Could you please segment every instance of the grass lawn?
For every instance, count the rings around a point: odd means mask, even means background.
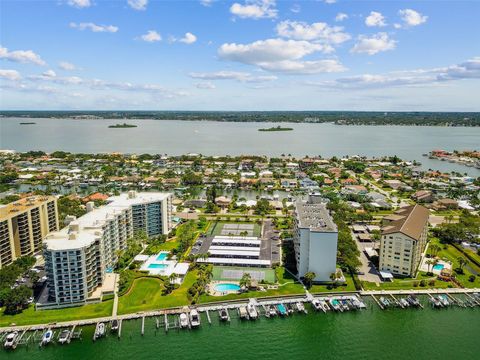
[[[149,246],[148,250],[152,253],[157,253],[161,251],[171,251],[179,246],[179,242],[175,240],[173,240],[167,241],[162,244]]]
[[[353,281],[352,276],[349,274],[344,273],[344,276],[346,280],[346,285],[335,287],[331,289],[327,288],[327,285],[312,285],[311,289],[308,291],[312,293],[327,292],[331,292],[352,291],[356,291],[355,285]]]
[[[179,306],[190,304],[187,295],[187,291],[196,279],[197,273],[196,271],[192,271],[187,274],[185,279],[181,286],[168,295],[162,295],[163,283],[160,279],[154,278],[141,278],[134,280],[132,287],[127,293],[119,298],[118,314],[123,314]]]
[[[217,222],[212,222],[211,226],[209,228],[208,235],[213,236],[217,236],[222,235],[221,233],[223,228],[225,224],[240,224],[253,225],[253,236],[260,237],[261,235],[261,226],[256,223],[251,222],[247,222],[225,221],[219,221]],[[244,229],[248,231],[250,229]],[[238,229],[241,230],[243,229]]]
[[[33,305],[19,314],[13,315],[7,315],[3,314],[3,309],[0,309],[0,326],[7,326],[13,323],[17,325],[37,324],[44,323],[60,322],[84,319],[110,316],[112,312],[113,300],[109,300],[99,303],[61,309],[43,310],[35,311],[34,306]]]
[[[425,273],[421,273],[416,280],[411,278],[405,279],[399,279],[395,278],[392,282],[388,282],[382,283],[378,286],[374,283],[368,282],[362,282],[363,290],[404,290],[417,289],[440,288],[447,288],[452,283],[443,282],[445,281],[435,280],[435,285],[432,286],[428,285],[428,280],[431,279],[435,279],[435,277],[428,276],[427,277]],[[427,283],[426,287],[419,287],[421,286],[413,287],[415,282],[419,283],[423,278]]]

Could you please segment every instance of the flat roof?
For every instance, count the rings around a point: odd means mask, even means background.
[[[259,249],[255,250],[247,251],[224,250],[209,250],[209,254],[213,257],[215,257],[215,255],[219,255],[240,256],[244,256],[259,257],[260,253]]]
[[[209,251],[212,250],[222,250],[241,251],[260,251],[260,247],[242,246],[218,246],[212,245],[214,246],[210,246]]]
[[[315,203],[315,204],[296,201],[296,213],[299,225],[299,227],[304,228],[308,228],[312,231],[323,232],[337,232],[337,227],[326,208],[325,204],[321,203]]]
[[[256,245],[260,246],[261,242],[261,240],[248,240],[222,239],[215,239],[215,237],[212,241],[212,245],[215,244],[243,244]]]
[[[227,258],[209,258],[211,257],[204,259],[198,259],[197,262],[202,262],[215,264],[242,265],[253,265],[268,266],[271,264],[270,260],[250,259]]]
[[[2,220],[15,216],[33,208],[37,207],[45,203],[57,199],[53,196],[42,196],[36,195],[38,196],[29,196],[10,203],[0,207],[0,220]]]

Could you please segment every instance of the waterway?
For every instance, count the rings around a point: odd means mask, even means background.
[[[430,168],[445,171],[456,171],[474,176],[480,176],[480,170],[456,164],[429,159],[421,155],[435,149],[456,150],[477,149],[480,143],[480,128],[411,126],[341,126],[328,123],[320,124],[301,124],[281,123],[277,125],[292,127],[294,131],[282,132],[258,132],[259,128],[265,127],[265,123],[242,123],[202,121],[154,120],[128,120],[129,124],[137,125],[137,128],[119,129],[108,128],[109,125],[119,123],[119,120],[30,119],[36,125],[20,125],[24,118],[1,118],[0,123],[0,149],[10,149],[20,151],[38,150],[49,151],[61,150],[73,152],[94,153],[102,152],[149,153],[177,155],[189,153],[198,153],[206,155],[235,155],[246,154],[276,156],[287,153],[297,157],[320,155],[325,157],[351,155],[379,156],[386,155],[397,155],[403,159],[420,161],[426,169]]]
[[[424,309],[388,310],[382,311],[371,303],[366,311],[339,314],[335,313],[316,313],[312,311],[307,315],[296,314],[287,318],[261,319],[254,322],[235,319],[229,324],[220,324],[216,314],[211,313],[212,325],[208,325],[206,318],[202,313],[202,326],[196,330],[171,330],[166,334],[163,329],[156,329],[154,319],[145,319],[145,336],[140,335],[141,320],[123,321],[121,340],[114,335],[92,342],[93,327],[84,329],[83,338],[64,346],[54,344],[40,349],[35,345],[20,347],[14,352],[0,351],[0,357],[7,359],[26,359],[39,358],[43,360],[58,359],[113,359],[117,360],[128,359],[230,359],[324,359],[390,359],[394,360],[415,359],[448,359],[463,360],[478,359],[480,348],[478,337],[480,330],[480,312],[478,308],[454,308],[434,310],[428,306]]]

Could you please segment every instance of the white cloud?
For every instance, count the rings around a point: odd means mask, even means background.
[[[333,4],[337,2],[337,0],[325,0],[323,1],[327,4]]]
[[[160,34],[156,31],[154,30],[150,30],[145,34],[141,35],[141,40],[148,42],[158,42],[162,40],[162,38]]]
[[[68,0],[68,5],[78,8],[86,8],[91,6],[92,4],[93,3],[89,0]]]
[[[368,15],[365,19],[365,24],[369,27],[382,27],[387,25],[385,21],[385,17],[379,12],[373,11],[371,11],[369,17]]]
[[[98,25],[91,22],[85,23],[78,23],[72,22],[68,25],[72,28],[75,28],[82,31],[88,29],[92,31],[93,32],[104,32],[115,33],[120,29],[116,26],[110,25]]]
[[[77,70],[76,66],[73,64],[69,62],[65,61],[61,61],[59,64],[59,66],[62,70],[71,71]]]
[[[405,26],[410,27],[417,26],[426,22],[429,16],[425,16],[414,10],[410,9],[404,9],[399,11],[399,14],[405,25]]]
[[[47,64],[42,60],[40,56],[31,50],[22,50],[10,51],[5,47],[0,46],[0,59],[4,59],[15,62],[24,63],[31,63],[42,66]]]
[[[237,3],[231,4],[230,11],[232,14],[241,18],[250,18],[254,19],[269,18],[276,18],[278,13],[275,0],[246,0],[244,5]]]
[[[358,37],[358,41],[351,50],[352,53],[365,53],[369,55],[373,55],[381,52],[395,49],[396,45],[396,40],[390,39],[387,33],[382,32],[373,35],[369,37],[365,35],[361,35]]]
[[[344,32],[343,31],[343,27],[337,26],[332,27],[325,23],[321,22],[309,24],[301,22],[287,20],[279,23],[276,28],[277,34],[280,36],[296,40],[321,41],[326,43],[339,44],[350,39],[350,35]]]
[[[216,71],[218,72],[200,73],[193,72],[189,74],[190,78],[205,80],[235,80],[241,82],[255,83],[266,82],[272,81],[277,79],[277,77],[272,75],[260,76],[255,76],[250,73],[246,72],[228,71]]]
[[[213,3],[216,0],[200,0],[200,4],[206,7],[210,7]]]
[[[14,81],[16,80],[20,80],[21,78],[21,76],[19,72],[15,70],[0,69],[0,78]]]
[[[303,75],[308,74],[329,73],[342,72],[347,70],[338,60],[334,59],[321,59],[323,60],[303,61],[297,61],[287,60],[263,64],[262,68],[265,70],[280,72],[290,74],[294,74]]]
[[[215,89],[216,87],[213,83],[209,82],[201,82],[193,84],[199,89],[209,89],[207,90]]]
[[[290,9],[291,12],[296,13],[300,13],[301,9],[300,5],[298,4],[293,4],[291,8]]]
[[[341,13],[341,12],[336,15],[335,20],[336,22],[340,22],[345,20],[348,19],[349,16],[345,13]]]
[[[146,10],[146,8],[148,4],[148,0],[128,0],[128,4],[132,9],[141,11]]]
[[[193,34],[189,32],[185,33],[184,37],[179,40],[179,41],[184,43],[187,44],[191,44],[197,41],[197,37]]]

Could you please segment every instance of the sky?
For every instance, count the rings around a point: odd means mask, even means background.
[[[233,1],[211,0],[162,1],[148,0],[0,0],[0,110],[314,110],[389,111],[480,111],[480,29],[478,25],[480,1],[377,1],[317,0],[307,1],[239,0]]]

